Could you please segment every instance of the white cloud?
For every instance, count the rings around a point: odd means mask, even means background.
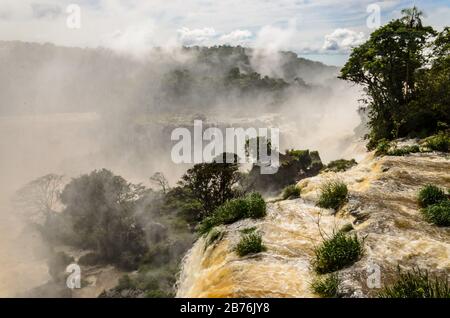
[[[130,53],[135,56],[141,56],[150,50],[150,49],[157,44],[153,42],[154,36],[155,27],[152,22],[142,23],[143,24],[133,25],[129,26],[121,30],[117,30],[111,33],[104,36],[102,45],[122,53]]]
[[[200,45],[205,44],[209,41],[216,36],[216,32],[213,28],[207,27],[200,29],[190,29],[186,27],[177,30],[180,42],[184,45]]]
[[[238,29],[226,34],[222,35],[219,39],[220,44],[237,45],[246,45],[252,36],[252,33],[248,30],[242,30]]]
[[[365,39],[365,36],[363,32],[358,32],[351,30],[343,28],[338,28],[331,33],[326,35],[324,43],[322,48],[326,51],[345,52],[349,51],[353,47],[357,46],[363,43]]]
[[[292,50],[299,53],[329,55],[347,53],[351,45],[359,43],[361,31],[367,34],[372,31],[366,28],[367,6],[375,0],[279,0],[275,1],[241,0],[214,1],[210,0],[79,0],[0,0],[0,40],[14,40],[40,42],[49,42],[61,45],[85,47],[96,47],[104,45],[122,50],[141,50],[151,44],[161,47],[169,43],[181,43],[185,45],[213,45],[222,44],[241,45],[273,49]],[[448,24],[449,7],[441,1],[437,2],[418,0],[416,4],[427,13],[424,21],[435,27],[441,27]],[[374,1],[382,7],[382,24],[395,17],[406,4],[404,0],[391,0],[389,1]],[[81,8],[81,29],[74,30],[66,27],[66,7],[71,3],[78,3]],[[296,28],[290,28],[288,22],[296,19]],[[338,29],[352,31],[342,34],[336,34]],[[46,4],[36,6],[36,3]]]
[[[257,35],[254,45],[257,48],[263,48],[267,51],[273,51],[286,50],[290,48],[292,43],[292,39],[296,31],[296,24],[295,20],[290,20],[287,28],[282,28],[270,25],[265,26],[261,28]]]

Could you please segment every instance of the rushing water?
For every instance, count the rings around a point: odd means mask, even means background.
[[[361,260],[350,267],[340,271],[342,291],[349,297],[373,295],[380,286],[391,279],[398,265],[409,268],[418,266],[440,274],[450,274],[450,229],[437,227],[422,220],[414,197],[421,185],[431,183],[450,188],[450,161],[441,154],[417,154],[411,156],[374,159],[370,155],[357,166],[343,173],[325,173],[309,179],[302,180],[299,184],[302,188],[302,199],[268,203],[268,215],[263,220],[243,220],[221,229],[227,232],[221,241],[205,248],[205,238],[200,238],[185,257],[178,285],[177,297],[314,297],[310,289],[310,283],[315,276],[310,266],[314,256],[314,248],[323,238],[347,223],[352,222],[358,237],[365,237],[365,252]],[[345,182],[350,190],[349,202],[335,218],[329,211],[315,207],[320,186],[324,181],[337,178]],[[255,226],[262,234],[267,251],[256,255],[240,258],[232,251],[240,236],[239,229]],[[375,266],[380,269],[379,273],[381,285],[369,285],[367,281]]]

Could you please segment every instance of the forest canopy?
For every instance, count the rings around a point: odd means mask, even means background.
[[[423,13],[416,7],[402,10],[403,16],[399,19],[394,20],[374,31],[366,42],[353,49],[349,59],[341,71],[340,78],[362,85],[365,95],[363,101],[369,120],[368,148],[373,149],[381,139],[391,140],[401,137],[425,137],[447,129],[449,124],[450,110],[450,61],[449,57],[450,45],[450,31],[448,27],[438,33],[430,26],[423,25],[422,20]]]

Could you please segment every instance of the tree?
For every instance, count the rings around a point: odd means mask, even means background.
[[[169,184],[167,180],[164,175],[160,172],[156,172],[150,177],[150,181],[156,185],[160,187],[164,194],[166,194],[167,190],[169,190]]]
[[[46,223],[50,216],[50,214],[56,210],[63,184],[63,176],[54,174],[48,174],[30,182],[16,192],[13,198],[14,205],[21,215],[26,218],[30,223],[43,225],[42,224]]]
[[[401,19],[402,22],[410,28],[422,27],[422,22],[421,17],[423,16],[423,12],[420,10],[415,6],[411,7],[413,8],[405,8],[400,12],[404,15]]]
[[[179,183],[180,187],[185,188],[192,198],[199,202],[201,209],[199,212],[201,218],[210,215],[215,209],[226,201],[237,196],[239,192],[236,187],[242,175],[238,172],[237,158],[234,154],[234,163],[226,163],[224,159],[222,164],[216,160],[210,163],[196,164],[183,175]],[[222,154],[223,158],[228,154]]]
[[[418,73],[416,85],[417,94],[417,98],[409,104],[408,113],[405,114],[405,129],[409,131],[419,131],[422,137],[433,134],[439,131],[444,131],[449,128],[450,120],[450,29],[447,27],[437,36],[434,42],[430,45],[431,55],[431,67],[421,69]]]
[[[406,115],[411,102],[417,100],[417,86],[418,72],[428,61],[424,51],[428,40],[436,33],[430,26],[422,26],[421,17],[422,13],[416,8],[403,11],[404,16],[400,19],[392,21],[372,33],[368,41],[353,49],[349,59],[341,71],[340,78],[351,81],[363,86],[366,96],[363,101],[368,108],[369,124],[371,131],[369,135],[369,148],[373,147],[382,138],[391,139],[406,135],[410,132],[407,128],[408,125]]]
[[[138,262],[147,249],[144,231],[134,215],[137,202],[145,194],[145,187],[129,183],[121,177],[115,175],[106,168],[74,179],[65,187],[61,195],[61,200],[66,206],[64,212],[70,216],[75,234],[79,236],[78,242],[81,247],[95,250],[103,260],[115,263],[124,268],[131,269],[135,268]]]

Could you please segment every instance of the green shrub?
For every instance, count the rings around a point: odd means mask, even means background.
[[[329,208],[337,210],[346,202],[348,194],[348,189],[345,183],[338,181],[332,181],[324,184],[321,188],[321,193],[318,201],[317,206],[324,208]]]
[[[355,160],[355,159],[348,160],[342,159],[337,160],[332,161],[327,165],[326,166],[326,170],[336,172],[345,171],[358,164],[357,163]]]
[[[438,203],[425,207],[427,208],[422,209],[422,213],[427,221],[431,223],[435,224],[439,226],[450,226],[450,200],[445,200]]]
[[[252,233],[244,235],[243,235],[240,240],[235,249],[236,253],[241,257],[249,254],[258,253],[266,250],[265,246],[263,245],[262,240],[261,234],[257,233]]]
[[[315,259],[313,262],[313,267],[318,274],[323,274],[332,272],[339,270],[352,264],[358,260],[363,253],[363,240],[359,240],[356,234],[351,236],[339,231],[332,236],[331,238],[325,239],[321,245],[315,249]]]
[[[316,277],[312,283],[311,282],[311,287],[314,292],[322,297],[332,298],[335,297],[339,297],[339,291],[340,279],[337,273],[333,273],[320,277]]]
[[[387,140],[383,138],[384,139],[379,140],[377,145],[376,146],[375,155],[377,156],[386,155],[389,150],[391,146],[390,142]]]
[[[426,207],[430,205],[438,203],[446,199],[447,197],[444,191],[440,188],[436,186],[429,184],[421,188],[418,194],[418,201],[420,206],[422,207]]]
[[[260,218],[266,216],[266,204],[260,193],[253,192],[242,198],[233,199],[226,202],[217,208],[211,216],[204,219],[197,228],[198,232],[202,234],[206,234],[215,226],[223,224],[230,224],[245,218]]]
[[[418,145],[414,145],[410,146],[405,146],[398,148],[397,147],[391,150],[388,150],[386,154],[390,156],[403,156],[411,153],[415,153],[420,152],[420,149]]]
[[[301,189],[296,185],[289,185],[283,189],[282,195],[282,199],[284,200],[289,199],[299,198],[301,193]]]
[[[216,229],[212,229],[209,233],[205,244],[205,249],[212,244],[217,241],[220,241],[223,237],[225,233]]]
[[[402,272],[398,269],[398,277],[393,284],[382,289],[382,291],[377,295],[382,298],[450,298],[450,289],[447,277],[430,277],[427,271],[422,271],[419,269],[413,269],[412,271]]]
[[[423,140],[424,145],[432,150],[438,151],[447,152],[449,151],[450,141],[450,136],[447,134],[443,133],[439,133],[439,134],[431,136]]]
[[[266,216],[266,204],[263,198],[260,193],[254,192],[253,192],[248,195],[247,195],[245,199],[247,202],[247,206],[246,217],[257,219],[255,218],[261,218]]]

